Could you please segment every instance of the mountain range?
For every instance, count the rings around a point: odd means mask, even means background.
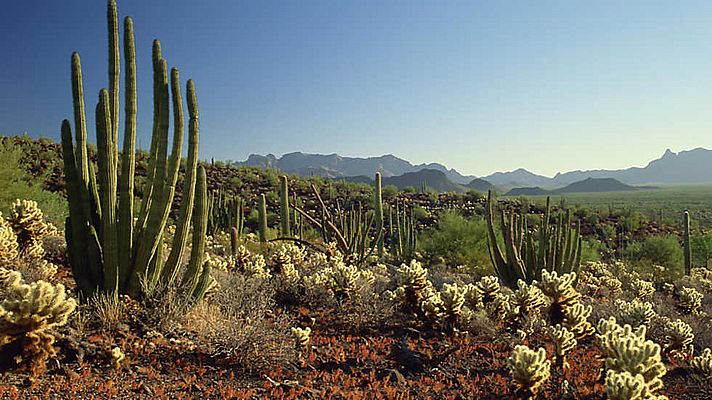
[[[239,165],[278,169],[283,172],[305,176],[316,175],[329,178],[348,178],[352,181],[371,182],[375,172],[379,170],[384,178],[384,184],[393,184],[399,187],[410,186],[418,187],[424,183],[437,191],[461,191],[470,189],[485,191],[493,186],[503,189],[524,187],[533,189],[537,187],[546,190],[556,189],[591,178],[611,178],[628,185],[712,183],[712,150],[698,148],[677,153],[668,149],[660,158],[651,161],[644,167],[632,167],[628,169],[575,171],[557,173],[553,178],[535,174],[523,168],[508,172],[496,172],[488,176],[478,177],[463,174],[438,163],[414,164],[390,154],[377,157],[343,157],[337,154],[322,155],[298,152],[288,153],[279,158],[271,154],[265,155],[251,154],[246,161],[235,163]]]

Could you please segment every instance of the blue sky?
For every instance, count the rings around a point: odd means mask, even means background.
[[[168,65],[180,67],[182,78],[196,80],[201,114],[201,157],[241,160],[251,153],[283,153],[297,151],[369,156],[391,153],[414,162],[439,162],[475,176],[522,167],[546,175],[573,169],[618,168],[644,164],[670,148],[675,151],[699,147],[712,148],[712,2],[706,1],[350,1],[119,0],[119,14],[133,16],[137,37],[139,88],[139,142],[148,147],[152,115],[150,49],[152,38],[160,38]],[[61,119],[71,117],[70,54],[74,49],[82,54],[88,109],[93,109],[99,89],[107,85],[105,1],[25,0],[4,2],[0,22],[0,134],[28,133],[57,139]]]

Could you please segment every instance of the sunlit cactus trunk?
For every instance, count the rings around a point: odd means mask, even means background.
[[[688,211],[684,211],[683,228],[684,260],[685,274],[690,275],[692,267],[692,256],[690,238],[690,216]]]
[[[259,224],[258,228],[259,234],[259,240],[263,243],[267,241],[267,219],[266,200],[265,195],[261,194],[259,198],[258,211]]]

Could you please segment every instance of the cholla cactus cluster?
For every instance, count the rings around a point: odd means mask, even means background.
[[[555,345],[557,359],[562,365],[566,365],[565,358],[568,353],[576,346],[577,342],[574,333],[570,331],[566,328],[559,324],[548,329],[548,333]]]
[[[675,321],[667,321],[664,328],[665,337],[665,341],[663,349],[665,353],[669,354],[675,358],[685,358],[692,355],[694,350],[693,346],[694,334],[690,325],[677,318]]]
[[[396,302],[416,309],[420,309],[423,302],[435,294],[433,286],[428,277],[428,271],[417,260],[412,260],[409,265],[403,264],[396,270],[396,282],[398,286],[391,296]]]
[[[618,316],[621,322],[633,326],[637,326],[644,325],[649,328],[652,321],[656,314],[651,303],[642,301],[636,298],[631,301],[627,301],[619,299],[615,301],[615,304],[618,309]]]
[[[42,239],[51,231],[45,222],[43,214],[35,201],[18,199],[13,203],[11,212],[8,221],[16,233],[21,256],[40,258],[44,255],[44,249],[42,245]]]
[[[550,375],[550,367],[551,363],[547,358],[546,352],[544,348],[540,348],[536,351],[532,350],[528,347],[523,345],[517,345],[508,361],[508,366],[510,370],[512,378],[517,388],[518,393],[531,396],[535,395],[541,385],[549,379]]]
[[[664,396],[653,394],[646,383],[644,378],[641,374],[633,375],[626,371],[620,372],[612,370],[608,370],[606,377],[606,390],[607,398],[611,400],[663,400],[668,398]]]
[[[661,360],[661,350],[659,345],[649,340],[645,340],[646,328],[643,324],[634,330],[630,325],[619,326],[614,316],[607,320],[603,319],[599,322],[597,340],[606,357],[605,363],[607,368],[618,373],[627,372],[632,376],[640,375],[648,391],[652,394],[663,386],[662,377],[666,374],[666,369]]]
[[[589,262],[579,274],[579,287],[583,287],[584,293],[588,293],[594,296],[616,296],[622,294],[622,283],[610,270],[607,264],[600,262]]]
[[[2,213],[0,213],[0,263],[5,263],[15,259],[19,256],[19,247],[16,235],[11,225],[3,218]]]
[[[475,288],[479,294],[481,298],[483,303],[488,303],[492,301],[497,297],[501,290],[501,286],[497,277],[495,276],[484,276],[475,284]]]
[[[373,272],[366,270],[361,270],[357,267],[353,265],[347,265],[340,258],[336,258],[331,261],[329,266],[314,274],[304,278],[304,283],[307,288],[315,286],[324,286],[333,295],[340,300],[346,300],[352,298],[353,295],[365,287],[372,285],[375,280]]]
[[[295,347],[298,349],[305,349],[308,345],[310,340],[311,328],[309,327],[304,328],[296,327],[291,328],[291,333],[295,341]]]
[[[28,284],[24,283],[19,272],[0,268],[0,295],[2,299],[0,303],[0,347],[20,339],[23,340],[22,350],[24,354],[36,361],[42,361],[55,354],[53,346],[54,337],[45,331],[56,326],[64,325],[77,304],[74,299],[68,298],[64,286],[60,284],[54,285],[44,281],[39,281]]]
[[[650,299],[655,292],[655,288],[653,283],[648,281],[637,278],[633,278],[630,282],[630,288],[636,298],[643,300]]]
[[[573,286],[577,276],[575,272],[559,276],[555,271],[550,272],[545,270],[542,273],[542,280],[538,285],[544,294],[548,296],[551,300],[551,305],[549,309],[549,318],[552,325],[560,324],[573,333],[576,339],[580,340],[592,334],[595,330],[592,325],[587,321],[592,311],[592,307],[583,305],[580,301],[581,295]]]
[[[695,357],[691,360],[690,365],[693,370],[708,377],[712,377],[712,350],[709,348],[705,348],[701,355]]]
[[[422,305],[422,310],[428,318],[435,322],[436,325],[455,331],[465,330],[472,313],[471,309],[466,304],[466,294],[468,290],[467,286],[445,283],[442,290],[427,298]]]
[[[695,289],[688,287],[684,287],[679,290],[678,294],[679,300],[678,306],[682,312],[692,314],[696,314],[700,313],[700,309],[704,295]]]
[[[518,282],[518,289],[510,296],[510,300],[514,312],[520,315],[533,316],[538,315],[541,309],[546,303],[546,299],[542,291],[535,284],[529,285],[520,279]]]

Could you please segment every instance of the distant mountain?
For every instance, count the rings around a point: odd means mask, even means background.
[[[246,161],[235,163],[241,165],[277,169],[286,173],[308,176],[314,175],[332,178],[362,176],[374,176],[375,172],[380,171],[383,177],[399,176],[407,173],[416,172],[426,169],[441,171],[450,181],[461,184],[467,184],[475,177],[466,176],[453,169],[449,169],[442,165],[437,163],[414,165],[407,161],[389,154],[378,157],[359,158],[355,157],[343,157],[337,154],[323,155],[294,152],[286,154],[279,158],[271,154],[265,156],[252,154]]]
[[[625,184],[613,178],[588,178],[581,181],[572,183],[562,188],[554,190],[546,190],[539,187],[527,187],[515,188],[504,194],[507,196],[526,196],[549,195],[576,193],[614,192],[640,190],[640,188]]]
[[[410,172],[397,176],[384,177],[382,180],[382,186],[393,185],[401,189],[408,187],[420,188],[425,184],[428,188],[438,192],[462,192],[465,190],[464,186],[455,183],[448,179],[446,175],[442,171],[431,169],[425,169],[415,172]],[[371,177],[363,176],[348,177],[344,178],[349,182],[373,184],[375,182]]]
[[[552,191],[557,194],[574,193],[597,192],[608,192],[631,191],[639,190],[638,188],[623,183],[613,178],[588,178],[582,181],[572,183],[565,187]]]
[[[482,178],[493,185],[507,187],[514,187],[525,186],[529,187],[540,186],[550,186],[552,179],[550,178],[532,173],[522,168],[508,172],[497,172]]]
[[[712,183],[712,150],[697,148],[696,149],[675,153],[668,149],[661,158],[651,161],[644,167],[635,167],[619,170],[605,170],[573,171],[565,173],[559,173],[552,179],[551,186],[561,186],[588,178],[601,178],[605,177],[614,178],[626,184],[645,184],[649,183],[666,184]]]
[[[465,185],[466,188],[481,192],[486,192],[489,190],[494,188],[494,186],[489,182],[483,179],[479,178],[476,178],[471,181]]]
[[[541,188],[541,187],[536,186],[534,187],[524,187],[514,188],[505,193],[505,196],[534,196],[551,194],[551,192],[547,190]]]

